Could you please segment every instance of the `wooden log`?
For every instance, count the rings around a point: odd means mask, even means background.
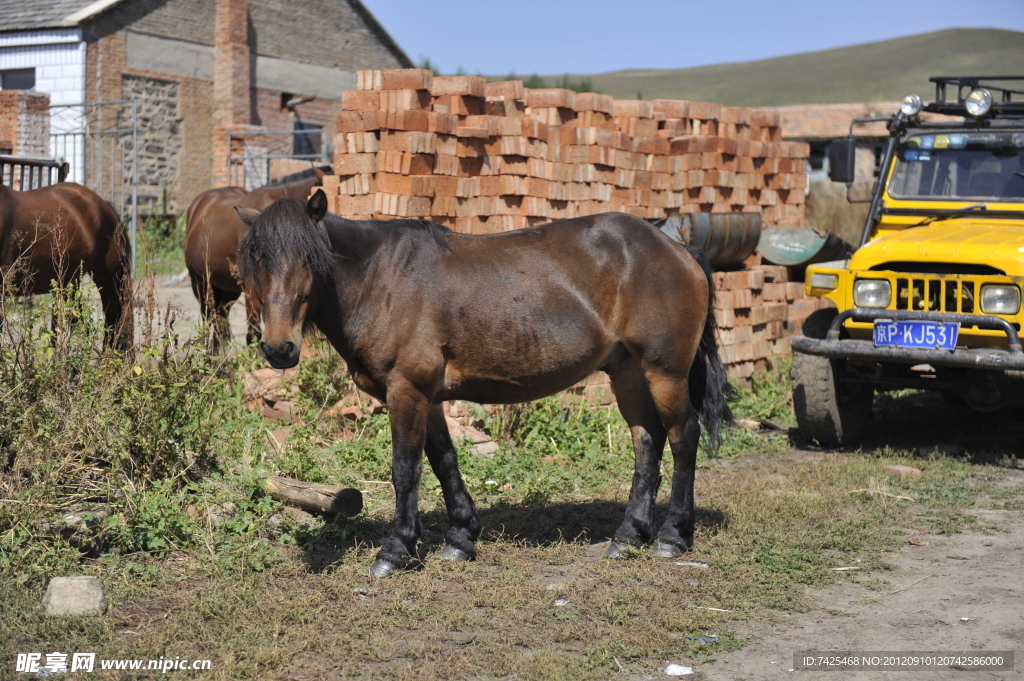
[[[359,490],[332,485],[297,481],[278,476],[268,475],[264,485],[274,499],[293,505],[306,511],[340,515],[348,517],[355,516],[362,510],[363,504],[362,496]]]

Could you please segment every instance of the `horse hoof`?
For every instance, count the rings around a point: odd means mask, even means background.
[[[656,540],[653,545],[650,552],[651,556],[659,558],[675,558],[681,556],[683,552],[678,546],[657,540]]]
[[[438,552],[438,557],[442,560],[454,562],[462,562],[469,561],[473,559],[468,553],[456,547],[447,544]]]
[[[635,554],[636,550],[633,546],[612,540],[606,553],[606,558],[614,560],[624,560],[630,558]]]
[[[376,578],[388,578],[398,567],[381,559],[376,559],[369,569],[369,575]]]

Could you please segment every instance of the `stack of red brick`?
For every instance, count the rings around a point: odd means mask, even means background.
[[[424,70],[358,71],[357,90],[344,92],[335,140],[334,175],[324,180],[332,212],[355,219],[402,217],[429,218],[465,233],[494,233],[554,220],[609,211],[623,211],[652,221],[679,212],[759,212],[767,225],[806,226],[803,208],[807,144],[781,141],[780,115],[775,110],[726,107],[715,104],[667,100],[617,100],[605,95],[557,89],[525,89],[520,81],[489,83],[477,76],[436,77]]]
[[[745,382],[758,370],[768,368],[776,359],[790,354],[789,338],[800,333],[804,321],[813,311],[832,304],[823,299],[806,297],[803,282],[789,282],[787,268],[773,265],[758,265],[743,270],[715,273],[716,296],[715,317],[720,330],[720,355],[727,368],[729,378]]]

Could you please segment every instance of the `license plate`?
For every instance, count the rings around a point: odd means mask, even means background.
[[[874,346],[892,346],[904,348],[919,348],[955,350],[959,332],[959,323],[947,323],[924,321],[878,320],[874,326]]]

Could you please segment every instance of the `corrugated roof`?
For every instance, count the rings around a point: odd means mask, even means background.
[[[63,23],[66,18],[95,3],[95,0],[3,0],[3,6],[0,12],[0,31],[31,30],[62,27],[68,25]]]

